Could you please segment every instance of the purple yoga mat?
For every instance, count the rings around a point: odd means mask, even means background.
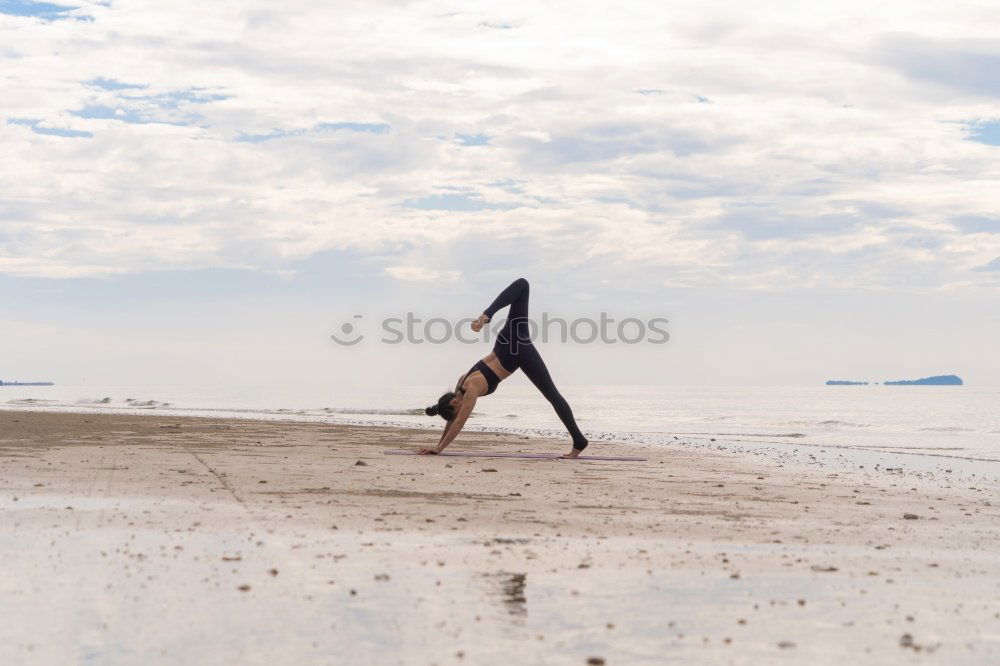
[[[446,451],[436,455],[440,456],[463,457],[508,458],[543,459],[562,459],[561,454],[551,453],[515,453],[493,452],[459,451]],[[575,460],[622,461],[646,461],[646,458],[630,456],[592,456],[580,455]],[[414,450],[385,450],[384,455],[420,455]]]

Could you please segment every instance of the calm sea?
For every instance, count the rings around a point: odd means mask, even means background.
[[[986,465],[1000,461],[1000,387],[875,386],[833,387],[566,386],[562,388],[585,432],[594,440],[628,441],[649,445],[678,444],[716,448],[796,452],[809,456],[867,452],[894,453],[897,460],[916,462],[920,456],[940,468],[954,458]],[[278,418],[315,421],[440,427],[442,420],[424,416],[423,407],[434,402],[442,387],[410,386],[387,389],[331,385],[273,385],[261,386],[104,386],[0,387],[0,408],[121,412],[153,411],[164,414]],[[469,428],[536,435],[564,435],[550,405],[521,377],[506,381],[496,393],[479,401]]]

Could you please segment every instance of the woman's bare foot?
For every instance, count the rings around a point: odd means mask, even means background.
[[[476,320],[471,323],[471,327],[474,332],[479,332],[485,324],[489,322],[490,318],[485,314],[481,314]]]
[[[563,458],[576,458],[580,455],[582,451],[578,449],[572,448],[571,449],[570,453],[564,455]]]

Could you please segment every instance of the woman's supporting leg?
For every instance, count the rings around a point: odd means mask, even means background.
[[[520,367],[527,377],[542,394],[552,405],[560,419],[571,435],[573,440],[573,449],[582,450],[588,445],[588,441],[581,432],[577,425],[571,409],[567,402],[556,388],[548,370],[540,355],[533,345],[522,345],[519,349],[519,355]]]

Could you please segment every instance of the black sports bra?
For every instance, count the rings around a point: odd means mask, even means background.
[[[479,371],[487,381],[488,389],[485,395],[489,395],[495,391],[500,381],[499,377],[495,373],[486,363],[480,360],[469,370],[459,383],[459,389],[470,374],[475,371]]]

